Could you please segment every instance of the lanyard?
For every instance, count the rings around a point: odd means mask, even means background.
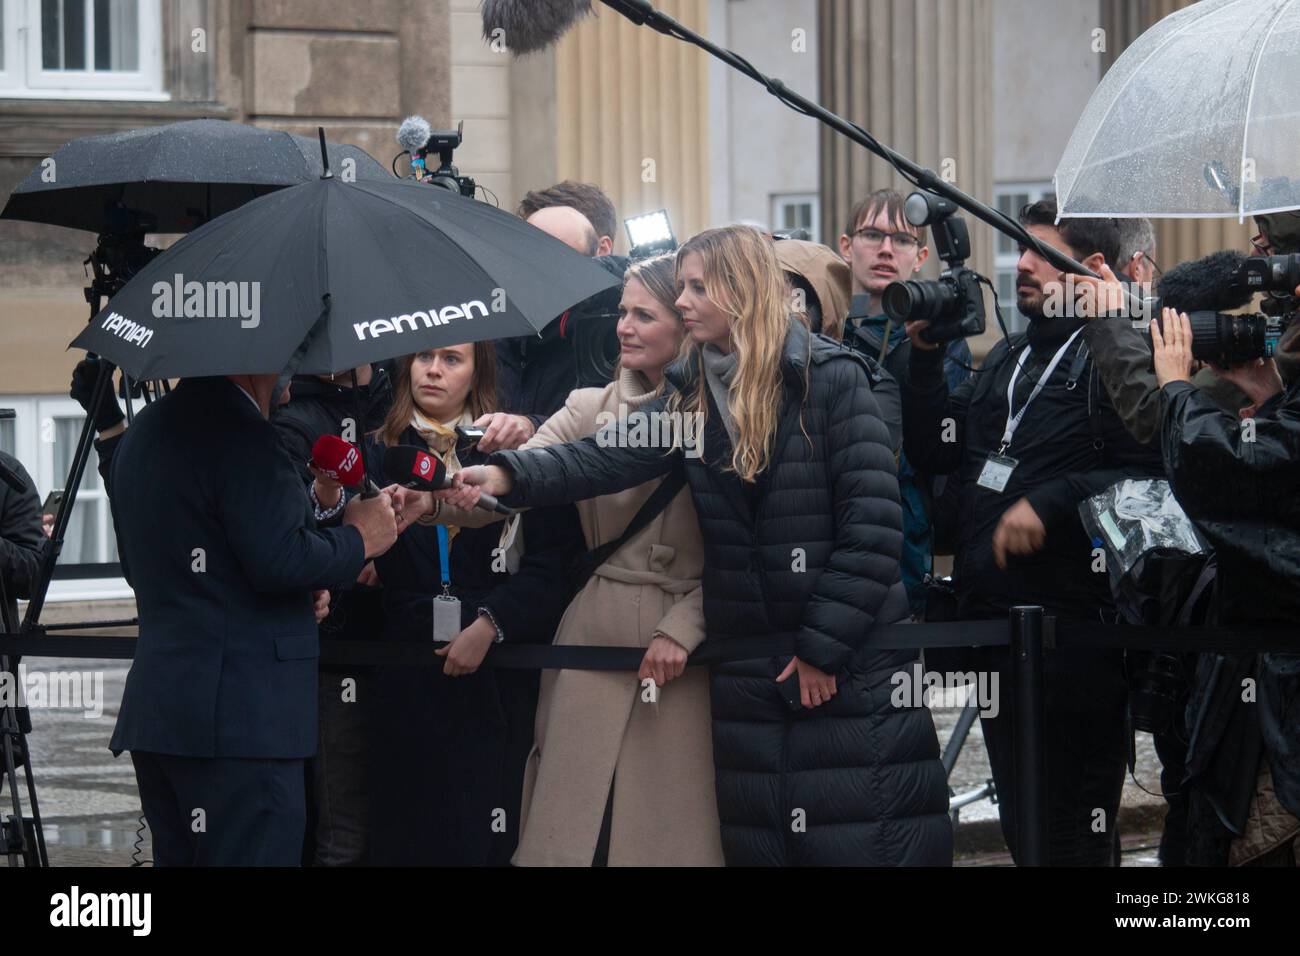
[[[1072,334],[1055,354],[1046,368],[1039,378],[1025,403],[1017,414],[1012,415],[1015,385],[1022,368],[1032,349],[1028,347],[1023,351],[1011,376],[1008,387],[1008,417],[998,454],[1005,454],[1011,443],[1013,436],[1029,406],[1042,390],[1066,352],[1083,329],[1079,328]]]
[[[450,597],[449,537],[446,527],[442,525],[437,525],[436,529],[438,541],[442,589],[443,596]]]

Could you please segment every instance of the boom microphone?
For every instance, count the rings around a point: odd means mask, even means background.
[[[502,31],[501,37],[513,55],[518,56],[542,50],[554,43],[580,20],[592,13],[590,0],[495,0],[484,0],[482,7],[483,38],[490,42],[497,39],[496,31]]]
[[[1201,259],[1178,264],[1165,272],[1158,283],[1158,291],[1163,305],[1184,312],[1202,311],[1221,312],[1240,308],[1252,302],[1253,293],[1240,282],[1239,270],[1246,257],[1240,252],[1226,250],[1213,253]]]
[[[445,463],[423,449],[405,445],[389,446],[384,452],[383,465],[385,475],[399,485],[421,491],[439,491],[453,486],[454,479],[447,475]],[[506,515],[514,515],[514,510],[502,505],[491,494],[481,493],[476,507]]]
[[[314,466],[330,478],[349,488],[355,488],[364,484],[366,497],[377,494],[379,489],[366,475],[359,451],[355,446],[336,435],[324,434],[317,439],[312,448],[311,459]]]

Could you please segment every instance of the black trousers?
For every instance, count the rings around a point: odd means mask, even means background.
[[[1118,865],[1116,822],[1127,765],[1127,685],[1119,650],[1067,647],[1044,653],[1047,803],[1048,829],[1048,861],[1050,865],[1101,866]],[[1016,704],[1012,691],[1008,648],[978,648],[982,666],[999,673],[1000,710],[995,718],[980,718],[998,796],[998,806],[1004,837],[1014,859],[1016,855],[1016,813],[1013,733]]]
[[[154,866],[300,866],[306,819],[304,759],[195,758],[131,751],[142,805],[153,839]]]

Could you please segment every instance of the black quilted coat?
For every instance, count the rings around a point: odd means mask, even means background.
[[[931,716],[926,709],[891,705],[892,675],[913,665],[916,653],[871,649],[872,629],[907,618],[908,604],[900,579],[901,518],[893,453],[870,383],[868,363],[855,353],[792,322],[783,357],[784,400],[771,465],[749,486],[723,467],[732,449],[715,407],[710,407],[701,457],[665,454],[662,448],[611,447],[610,432],[569,444],[525,452],[498,452],[489,462],[509,468],[517,479],[508,503],[539,505],[586,499],[640,484],[679,466],[686,469],[705,545],[704,612],[709,642],[770,633],[793,637],[798,657],[838,677],[838,695],[814,709],[797,709],[798,688],[774,682],[788,657],[716,665],[711,680],[716,783],[724,852],[729,865],[948,865],[952,853],[946,784]],[[700,371],[682,359],[666,372],[671,385],[691,390]]]

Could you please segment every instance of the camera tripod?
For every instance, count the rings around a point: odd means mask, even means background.
[[[0,794],[7,786],[13,811],[6,819],[0,808],[0,855],[7,856],[9,866],[49,866],[48,857],[39,811],[28,738],[32,729],[29,709],[16,700],[5,700],[0,710]],[[0,577],[0,633],[8,634],[17,633],[16,621],[11,618],[11,608],[2,575]],[[19,678],[17,669],[21,658],[0,655],[0,673],[9,675],[16,690]],[[18,780],[19,767],[25,777],[30,817],[24,816]]]

